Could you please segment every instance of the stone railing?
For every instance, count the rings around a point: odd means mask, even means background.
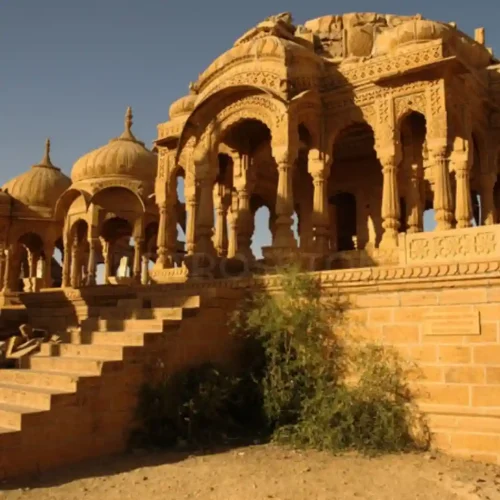
[[[452,230],[410,234],[401,234],[399,239],[400,265],[415,265],[427,263],[464,262],[473,262],[500,260],[500,224]]]

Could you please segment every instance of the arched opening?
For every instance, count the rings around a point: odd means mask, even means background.
[[[87,269],[89,249],[88,236],[89,227],[86,221],[82,219],[79,219],[73,223],[70,230],[70,236],[69,240],[71,247],[65,253],[65,258],[69,258],[71,267],[70,272],[70,276],[71,286],[75,288],[80,287],[85,285],[87,280]]]
[[[17,278],[16,289],[23,291],[25,289],[24,280],[30,278],[43,277],[43,269],[40,273],[40,262],[43,258],[43,240],[39,234],[32,232],[28,232],[19,237],[18,242],[18,255],[14,257],[16,259],[15,266],[15,272],[14,274]]]
[[[357,215],[356,198],[354,194],[346,192],[340,192],[329,198],[329,203],[334,207],[336,234],[336,245],[337,251],[348,251],[357,249]]]
[[[271,211],[262,198],[258,195],[253,195],[251,201],[251,208],[254,220],[254,236],[251,249],[254,256],[257,260],[261,260],[263,256],[262,253],[262,247],[272,246],[272,228]]]
[[[110,277],[123,278],[130,278],[132,271],[132,265],[134,254],[134,247],[131,245],[133,232],[131,223],[127,220],[119,217],[113,217],[104,221],[101,227],[100,234],[103,253],[104,269],[103,271],[104,275],[102,281],[107,284]]]
[[[226,253],[230,258],[237,257],[250,262],[261,255],[261,244],[254,245],[253,240],[260,242],[265,240],[259,233],[262,225],[256,226],[255,214],[262,204],[274,207],[276,196],[278,175],[276,163],[272,155],[271,146],[271,134],[269,128],[260,121],[252,119],[246,119],[235,124],[228,129],[223,136],[221,147],[232,152],[230,156],[220,155],[219,160],[219,174],[218,181],[223,188],[219,193],[219,207],[222,203],[225,215],[227,239],[223,237],[224,231],[216,233],[219,240],[219,247],[223,240],[227,242],[227,249]],[[222,215],[219,211],[218,219],[222,222]],[[255,200],[259,200],[257,208],[255,205]],[[257,255],[253,249],[257,249]]]
[[[426,179],[426,173],[424,169],[424,148],[426,136],[426,120],[423,114],[412,111],[403,117],[400,123],[400,133],[402,152],[399,180],[400,206],[400,232],[416,233],[424,231],[424,213],[426,209],[431,210],[427,216],[433,219],[432,202],[432,193]],[[431,172],[426,172],[428,177]]]
[[[331,252],[371,248],[378,246],[382,233],[381,207],[382,187],[382,170],[374,148],[374,136],[373,131],[367,123],[355,123],[346,128],[337,136],[333,150],[333,159],[330,176],[328,182],[328,194],[330,217],[330,248]]]
[[[64,256],[64,251],[63,242],[62,238],[58,238],[55,243],[54,253],[53,254],[50,265],[51,267],[51,272],[50,274],[52,282],[49,286],[56,288],[62,287],[62,268]]]
[[[311,136],[307,128],[304,124],[300,124],[298,129],[299,137],[299,152],[294,171],[293,188],[293,193],[295,205],[295,211],[292,218],[293,222],[292,229],[299,246],[304,251],[308,251],[313,249],[313,227],[312,220],[314,191],[313,180],[308,170],[308,157],[312,142]]]

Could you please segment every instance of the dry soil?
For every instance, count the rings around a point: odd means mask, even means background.
[[[478,499],[500,500],[500,467],[479,464],[432,454],[410,454],[369,459],[353,454],[338,456],[314,452],[298,452],[270,445],[259,445],[204,455],[191,455],[180,453],[156,454],[138,453],[104,459],[60,470],[23,484],[0,484],[0,500],[71,500],[75,499],[98,500],[171,500],[191,499],[210,500],[278,500],[349,499],[398,500],[431,499],[441,500]]]

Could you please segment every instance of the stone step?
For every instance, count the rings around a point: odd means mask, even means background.
[[[68,357],[46,356],[35,355],[30,358],[30,364],[32,369],[42,371],[51,372],[53,371],[80,374],[90,374],[98,376],[103,373],[118,370],[124,365],[119,361],[107,361],[100,359],[96,359],[80,357]]]
[[[88,345],[119,346],[123,347],[146,346],[163,340],[168,330],[166,332],[149,332],[145,333],[141,332],[106,331],[84,332],[78,338],[74,337],[73,341],[75,344]]]
[[[22,422],[28,416],[32,414],[37,414],[42,412],[43,410],[38,409],[25,406],[21,406],[4,403],[0,403],[0,427],[15,430],[21,430]]]
[[[83,321],[81,325],[82,331],[127,331],[150,332],[162,332],[166,324],[173,321],[178,323],[183,317],[172,317],[167,319],[107,319],[89,318]]]
[[[9,434],[9,435],[20,432],[18,430],[8,429],[9,428],[0,427],[0,436],[3,435]]]
[[[188,313],[193,310],[188,310],[184,311],[182,308],[174,307],[149,308],[135,309],[121,309],[113,307],[101,307],[99,314],[99,319],[107,323],[117,321],[123,322],[125,320],[131,320],[127,322],[135,320],[156,320],[167,319],[180,321]],[[98,319],[97,318],[93,318],[94,322]]]
[[[149,300],[152,308],[176,307],[180,307],[187,310],[190,309],[199,309],[201,306],[201,298],[199,295],[187,296],[177,296],[165,295],[163,296],[156,296],[152,297]]]
[[[15,384],[0,383],[0,403],[5,403],[17,405],[24,405],[42,410],[48,410],[52,407],[71,402],[75,400],[75,394],[71,392],[67,392],[54,389]]]
[[[123,360],[123,348],[119,345],[89,344],[75,344],[67,343],[55,344],[43,343],[38,355],[45,356],[76,357],[89,358],[107,360],[114,360],[119,361]]]
[[[58,372],[49,372],[30,369],[5,369],[0,371],[0,383],[21,385],[40,388],[55,389],[63,391],[76,391],[78,380],[82,377],[73,373]],[[94,376],[91,373],[83,376]]]

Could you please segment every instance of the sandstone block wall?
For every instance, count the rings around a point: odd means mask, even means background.
[[[485,285],[469,287],[465,284],[457,287],[365,293],[351,296],[354,308],[348,315],[353,330],[366,338],[395,346],[404,355],[418,364],[421,374],[413,383],[419,394],[418,402],[427,415],[436,447],[452,453],[490,462],[500,463],[500,286]]]

